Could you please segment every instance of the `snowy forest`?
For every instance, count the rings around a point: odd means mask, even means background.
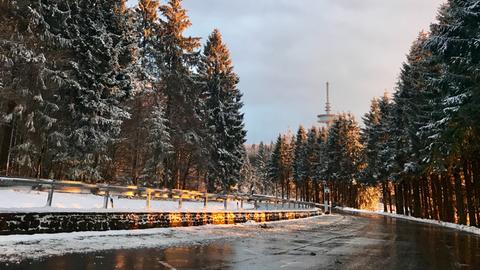
[[[187,36],[183,33],[192,25],[180,0],[171,0],[165,3],[154,0],[140,0],[135,8],[127,7],[125,0],[102,1],[98,0],[0,0],[0,175],[76,180],[98,183],[111,183],[228,192],[239,180],[239,172],[243,162],[245,135],[242,107],[242,95],[237,86],[239,79],[234,72],[228,49],[217,29],[213,31],[202,47],[200,38]]]
[[[324,186],[329,186],[334,204],[359,208],[374,207],[380,197],[385,211],[479,227],[480,219],[480,45],[477,38],[480,34],[480,1],[450,0],[440,8],[437,21],[431,25],[429,32],[421,32],[413,44],[400,73],[395,91],[391,98],[388,94],[372,100],[370,110],[363,118],[363,125],[359,124],[351,114],[340,114],[328,129],[314,127],[307,131],[301,126],[295,136],[288,134],[280,135],[274,144],[252,146],[248,152],[250,162],[245,164],[242,173],[249,183],[245,188],[276,194],[280,196],[294,196],[302,200],[322,202]]]

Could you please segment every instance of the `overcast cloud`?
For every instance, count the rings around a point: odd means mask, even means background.
[[[400,67],[411,44],[422,29],[428,30],[429,24],[435,20],[438,7],[445,1],[441,0],[222,0],[184,0],[184,5],[188,10],[193,24],[188,33],[205,39],[214,27],[219,29],[230,49],[236,71],[240,78],[240,88],[244,94],[244,110],[249,143],[274,140],[277,135],[290,130],[295,131],[299,124],[309,127],[316,123],[316,114],[324,112],[325,96],[325,81],[330,81],[333,110],[351,112],[359,119],[368,110],[371,97],[382,95],[386,88],[391,92],[394,88]]]

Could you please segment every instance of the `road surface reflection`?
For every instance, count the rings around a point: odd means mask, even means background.
[[[105,251],[85,254],[73,254],[48,258],[38,261],[27,261],[17,265],[5,266],[5,269],[55,270],[133,269],[315,269],[480,269],[480,237],[470,234],[427,224],[422,224],[387,217],[362,215],[346,215],[344,221],[336,224],[320,224],[295,230],[270,232],[264,228],[264,233],[238,239],[218,240],[201,245],[161,248]]]

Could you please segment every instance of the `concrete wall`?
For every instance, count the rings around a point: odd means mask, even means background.
[[[242,223],[252,220],[258,222],[265,222],[283,220],[304,218],[321,214],[321,210],[308,210],[298,211],[290,210],[288,211],[255,211],[233,212],[203,212],[179,213],[157,212],[131,213],[111,213],[91,212],[77,213],[0,213],[0,235],[19,234],[50,233],[85,231],[124,230],[169,227],[192,226],[197,226],[209,224],[229,224]]]

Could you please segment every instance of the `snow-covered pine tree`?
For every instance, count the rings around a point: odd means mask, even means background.
[[[155,89],[154,84],[158,82],[161,76],[160,71],[163,64],[163,60],[160,50],[162,37],[158,14],[158,10],[160,6],[160,2],[157,0],[140,0],[134,12],[134,24],[136,28],[138,36],[138,40],[139,60],[137,66],[138,66],[140,83],[139,83],[140,91],[147,91]]]
[[[198,62],[198,54],[197,50],[200,45],[199,38],[184,36],[184,32],[191,24],[185,10],[181,4],[181,0],[169,0],[167,4],[161,5],[159,9],[161,13],[160,22],[160,30],[161,40],[158,50],[161,54],[158,63],[160,71],[162,90],[166,100],[165,115],[170,133],[171,143],[173,147],[172,152],[166,159],[166,167],[170,175],[168,177],[169,181],[168,186],[172,188],[185,188],[187,178],[192,168],[197,164],[197,171],[204,160],[203,137],[203,129],[202,110],[203,106],[197,81],[194,74],[194,70]]]
[[[268,177],[273,184],[273,190],[272,195],[277,196],[278,189],[278,185],[282,183],[283,179],[283,174],[285,170],[285,165],[282,159],[282,152],[285,152],[286,147],[285,142],[284,136],[280,134],[272,148],[272,153],[268,165]]]
[[[243,105],[241,99],[242,95],[238,89],[237,86],[239,80],[233,69],[228,49],[222,41],[221,35],[218,30],[214,30],[207,40],[198,68],[199,76],[202,83],[205,100],[205,119],[208,137],[207,141],[209,157],[209,181],[217,183],[217,187],[226,192],[239,180],[239,172],[242,165],[242,161],[246,132],[244,129],[243,114],[239,111]]]
[[[341,114],[333,123],[329,130],[327,145],[327,150],[329,158],[327,174],[334,188],[334,201],[343,205],[356,206],[357,180],[360,173],[364,166],[362,160],[362,155],[363,147],[360,141],[360,129],[354,117],[350,114]]]
[[[477,116],[480,114],[480,91],[478,86],[477,71],[480,65],[480,60],[478,56],[480,53],[480,47],[477,42],[476,38],[480,32],[480,23],[478,19],[480,15],[480,1],[476,0],[449,0],[442,9],[438,18],[439,22],[431,25],[431,35],[427,43],[427,47],[434,55],[438,56],[440,61],[444,64],[444,75],[440,78],[444,83],[442,86],[444,101],[443,99],[444,110],[447,114],[445,119],[441,119],[442,122],[448,121],[450,123],[449,128],[450,135],[459,137],[460,142],[472,127],[478,130],[480,123]]]
[[[389,171],[392,178],[395,182],[397,193],[402,194],[404,189],[408,192],[412,189],[412,194],[407,194],[407,196],[411,196],[413,204],[408,206],[408,212],[418,217],[423,216],[421,209],[421,198],[428,195],[419,193],[426,192],[425,186],[427,177],[425,174],[427,164],[421,154],[428,136],[421,136],[420,128],[426,124],[433,113],[431,109],[431,102],[427,99],[427,76],[433,72],[433,67],[430,60],[431,56],[430,52],[424,48],[428,37],[427,33],[421,32],[416,40],[413,44],[407,57],[407,62],[403,64],[398,84],[398,89],[394,96],[393,111],[390,124],[391,130],[389,132],[392,139],[387,150],[394,150],[392,154],[385,150],[383,161],[384,159],[388,164],[388,159],[391,159],[390,165],[379,169],[383,176]],[[400,212],[404,211],[400,205],[398,208]],[[399,122],[402,128],[397,127]]]
[[[313,164],[314,168],[312,174],[312,179],[318,189],[319,189],[316,195],[317,202],[323,201],[323,196],[321,199],[319,194],[323,194],[324,197],[323,191],[324,185],[326,182],[327,176],[326,178],[327,161],[326,144],[328,133],[327,128],[323,127],[318,130],[317,142],[315,146],[317,154],[317,160]]]
[[[427,47],[443,66],[442,76],[430,82],[441,89],[443,118],[439,119],[435,126],[444,128],[436,135],[441,140],[448,150],[449,158],[455,180],[455,192],[457,197],[462,198],[466,192],[466,204],[461,203],[462,200],[456,200],[459,214],[459,223],[466,224],[467,220],[465,212],[468,212],[469,224],[473,225],[480,224],[480,163],[478,141],[480,137],[480,122],[478,118],[480,111],[480,84],[478,78],[478,70],[480,66],[480,47],[478,43],[478,36],[480,32],[480,23],[478,19],[480,15],[480,1],[476,0],[461,1],[457,0],[450,0],[442,9],[439,16],[439,22],[431,25],[431,36],[427,43]],[[462,178],[464,178],[465,186],[463,189]]]
[[[256,168],[256,173],[260,179],[261,183],[262,182],[260,186],[261,188],[258,192],[262,194],[267,194],[267,191],[273,184],[270,180],[268,176],[268,163],[270,159],[271,155],[271,151],[270,151],[269,147],[262,142],[260,142],[258,146],[258,150],[256,154],[255,163],[252,165]]]
[[[285,186],[284,190],[285,190],[284,194],[283,195],[288,199],[290,198],[291,192],[291,182],[293,182],[293,171],[295,148],[296,137],[294,136],[289,136],[290,134],[284,136],[284,142],[285,148],[283,156],[284,170],[283,176],[284,178],[283,182]]]
[[[390,172],[390,166],[395,156],[394,150],[397,148],[392,147],[391,139],[393,135],[393,131],[396,127],[393,127],[394,119],[392,115],[395,104],[386,91],[381,99],[379,99],[380,119],[377,134],[379,139],[378,144],[377,161],[376,165],[377,167],[376,172],[378,173],[377,177],[377,181],[382,184],[382,191],[384,203],[384,210],[388,210],[393,211],[392,200],[392,192],[390,187],[390,183],[393,179]],[[401,132],[397,130],[396,132]]]
[[[300,126],[298,130],[296,135],[294,155],[293,168],[293,178],[295,182],[296,190],[296,196],[301,195],[296,199],[305,200],[305,192],[302,188],[305,182],[308,175],[307,166],[307,134],[303,126]]]
[[[242,165],[240,172],[240,179],[237,185],[239,192],[250,194],[258,194],[259,190],[261,190],[261,185],[262,183],[257,171],[251,161],[253,156],[255,158],[256,152],[250,153],[245,149],[244,154]]]
[[[55,62],[56,56],[64,53],[64,49],[69,47],[69,41],[61,32],[65,25],[65,21],[69,14],[69,6],[57,1],[41,0],[43,1],[3,1],[0,5],[1,20],[0,33],[0,94],[0,115],[6,124],[0,135],[2,142],[0,149],[0,166],[15,168],[15,174],[40,177],[46,177],[51,170],[52,144],[51,135],[54,131],[57,120],[55,114],[58,109],[55,100],[56,90],[63,81],[58,75],[59,68]]]
[[[170,136],[164,115],[163,109],[160,104],[153,107],[150,117],[146,119],[146,124],[148,132],[147,145],[147,155],[149,158],[146,162],[143,179],[144,184],[148,183],[149,185],[158,187],[165,182],[165,178],[167,174],[164,167],[164,159],[171,153],[172,147],[170,143]]]
[[[378,170],[381,165],[379,165],[379,161],[378,159],[380,150],[379,147],[380,136],[380,131],[379,124],[380,126],[381,116],[379,102],[378,98],[374,98],[371,102],[370,111],[364,115],[362,119],[364,124],[364,128],[362,128],[362,142],[365,148],[364,151],[364,155],[365,161],[367,165],[362,173],[362,182],[372,184],[376,184],[380,181]]]
[[[306,175],[306,180],[304,183],[304,192],[306,201],[318,201],[319,187],[318,182],[314,181],[316,172],[316,168],[320,153],[320,147],[318,138],[320,133],[316,127],[312,127],[307,134],[307,140],[305,149],[306,155],[305,163]]]
[[[119,0],[113,1],[87,0],[83,1],[72,0],[68,3],[72,7],[68,22],[68,35],[72,37],[72,53],[66,61],[65,75],[69,79],[68,84],[63,86],[58,93],[59,112],[62,117],[59,124],[59,148],[64,149],[64,155],[56,160],[62,164],[67,177],[75,179],[90,180],[99,180],[103,178],[103,163],[108,162],[107,147],[117,138],[123,120],[129,117],[128,113],[120,106],[120,102],[131,94],[130,77],[125,73],[127,62],[121,63],[120,60],[126,60],[123,40],[125,28],[122,24],[126,21],[119,18],[125,14],[116,12],[123,3]]]
[[[147,140],[155,135],[148,129],[152,127],[150,119],[157,119],[159,115],[165,115],[160,109],[163,105],[163,96],[160,90],[160,69],[158,65],[162,63],[162,57],[158,50],[161,38],[157,13],[160,3],[153,0],[141,0],[134,9],[127,9],[125,18],[129,20],[127,34],[135,39],[133,46],[135,54],[135,64],[131,65],[132,73],[132,83],[133,89],[131,97],[123,105],[131,116],[123,122],[119,142],[117,146],[117,162],[116,166],[121,180],[126,184],[143,185],[155,183],[158,187],[158,174],[152,179],[148,179],[148,175],[152,176],[151,164],[146,168],[148,160],[152,161],[156,158],[148,155],[152,153]]]

